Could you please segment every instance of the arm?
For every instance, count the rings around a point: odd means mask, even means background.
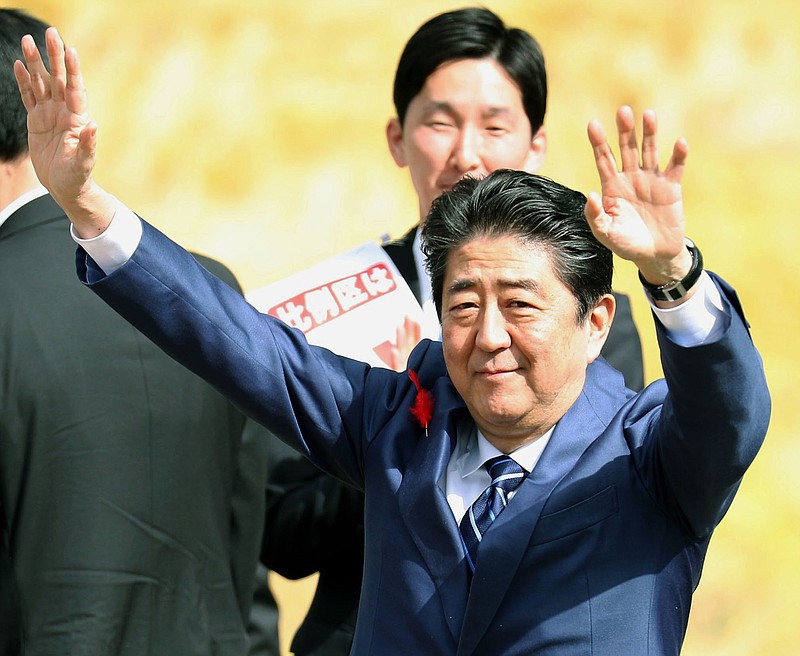
[[[703,274],[682,299],[654,302],[661,355],[668,391],[657,415],[650,421],[643,447],[634,449],[643,479],[664,506],[681,520],[689,533],[697,537],[707,536],[725,513],[743,475],[764,439],[769,419],[770,402],[761,361],[749,335],[746,322],[734,291],[720,279]],[[598,122],[589,123],[589,132],[602,187],[602,195],[589,195],[585,214],[597,238],[619,256],[635,263],[645,281],[658,285],[684,278],[693,260],[684,243],[684,219],[680,180],[685,166],[687,147],[682,139],[676,143],[665,171],[659,171],[655,113],[644,113],[641,164],[631,109],[624,106],[617,115],[622,167],[620,172]],[[718,302],[723,320],[700,330],[682,330],[680,336],[667,329],[663,313],[682,313],[699,303],[700,309]],[[649,397],[647,391],[641,399],[646,406]]]
[[[81,275],[104,300],[167,353],[219,389],[255,419],[304,453],[314,452],[314,462],[332,474],[359,486],[363,482],[362,461],[369,432],[365,427],[364,405],[365,393],[395,395],[395,386],[405,386],[391,402],[404,404],[403,391],[413,392],[406,379],[309,345],[302,335],[277,320],[259,313],[238,294],[197,264],[191,255],[150,226],[132,217],[143,233],[133,256],[111,275],[105,276],[87,256],[78,261]],[[95,183],[92,174],[95,161],[96,128],[89,118],[77,54],[73,49],[65,50],[57,31],[50,27],[46,35],[52,75],[48,74],[30,36],[23,37],[22,47],[27,66],[15,61],[15,74],[28,115],[30,155],[39,178],[67,213],[78,236],[92,238],[109,228],[119,202]],[[384,406],[375,406],[379,424],[392,413]]]

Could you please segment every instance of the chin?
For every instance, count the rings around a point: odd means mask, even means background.
[[[484,418],[493,425],[498,426],[512,426],[518,424],[522,419],[524,415],[517,411],[512,411],[509,409],[501,409],[493,410],[487,409],[483,414]]]

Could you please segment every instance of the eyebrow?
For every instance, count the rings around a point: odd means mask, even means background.
[[[426,114],[442,111],[450,114],[457,113],[454,107],[449,101],[432,101],[427,102],[423,108],[423,112]],[[507,115],[511,113],[508,107],[502,106],[491,106],[483,114],[484,117],[491,117]]]
[[[505,290],[521,289],[535,293],[541,292],[541,286],[536,280],[527,278],[521,279],[502,279],[497,282],[498,286]],[[454,281],[447,287],[447,291],[451,294],[471,289],[479,286],[478,280],[474,278],[462,278]]]

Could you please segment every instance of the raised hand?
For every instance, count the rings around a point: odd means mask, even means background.
[[[21,96],[28,115],[29,151],[37,176],[74,223],[79,235],[89,237],[103,231],[113,217],[114,199],[95,184],[92,175],[95,163],[96,141],[96,126],[89,118],[87,110],[87,97],[82,78],[77,52],[72,48],[66,50],[56,29],[51,27],[46,31],[46,42],[51,71],[47,71],[31,35],[24,36],[21,44],[26,63],[16,61],[14,69]]]
[[[591,121],[588,127],[588,133],[601,183],[602,197],[595,192],[589,195],[585,211],[587,219],[596,237],[617,255],[635,263],[645,278],[654,285],[681,279],[691,267],[691,257],[684,244],[684,217],[681,186],[681,180],[688,152],[686,141],[680,138],[675,144],[667,166],[662,172],[659,167],[656,114],[652,111],[645,111],[642,118],[643,134],[641,145],[641,160],[635,129],[633,112],[629,106],[619,108],[616,118],[622,167],[620,171],[599,121]]]
[[[404,371],[407,365],[408,356],[421,339],[421,326],[409,316],[406,315],[402,324],[397,327],[396,334],[396,342],[392,347],[390,351],[390,367],[396,371]]]

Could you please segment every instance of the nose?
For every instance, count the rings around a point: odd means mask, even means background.
[[[481,163],[480,150],[481,147],[480,142],[481,138],[477,130],[470,126],[464,126],[459,130],[458,137],[454,145],[451,157],[451,163],[462,175],[474,171],[479,168]]]
[[[511,337],[507,327],[505,318],[502,313],[498,308],[488,307],[483,310],[476,337],[476,345],[485,352],[490,353],[510,347],[511,343]]]

